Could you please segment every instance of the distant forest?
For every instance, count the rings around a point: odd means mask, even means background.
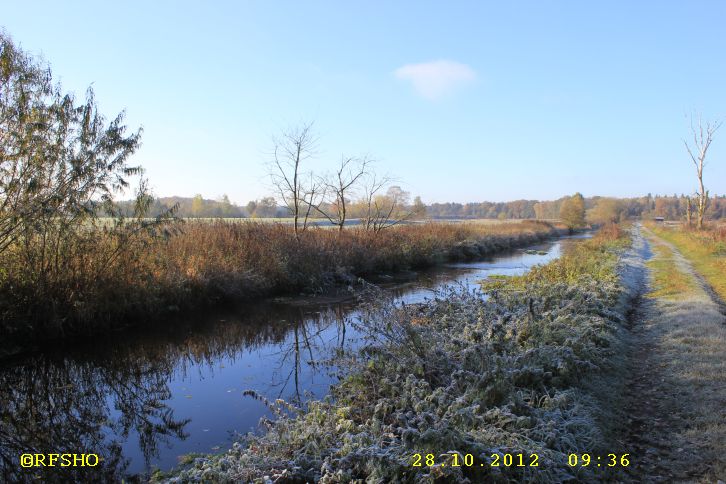
[[[172,207],[177,206],[176,216],[187,218],[269,218],[289,216],[288,208],[278,205],[274,198],[268,197],[249,202],[244,206],[233,204],[225,194],[216,200],[204,199],[200,194],[194,197],[165,197],[157,198],[153,201],[149,214],[152,217],[163,213]],[[569,196],[552,201],[520,200],[505,202],[444,203],[424,204],[426,217],[434,219],[558,219],[561,205]],[[660,196],[649,195],[636,198],[627,198],[585,197],[585,208],[590,211],[600,204],[608,203],[610,211],[614,211],[619,219],[628,219],[642,217],[663,217],[669,220],[686,219],[687,199],[684,195]],[[726,195],[711,197],[707,215],[708,219],[726,219]],[[129,201],[119,202],[123,208],[130,213],[133,209],[133,203]],[[352,205],[351,218],[356,218],[355,205]],[[420,198],[416,197],[413,204],[421,204]]]

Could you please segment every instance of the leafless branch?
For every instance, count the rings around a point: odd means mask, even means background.
[[[697,121],[697,127],[694,123],[693,115],[690,116],[690,127],[693,139],[691,146],[684,138],[683,142],[692,162],[695,165],[699,188],[696,194],[697,222],[699,229],[703,227],[703,223],[708,205],[709,197],[709,192],[705,188],[703,180],[703,175],[708,150],[713,140],[714,133],[722,126],[722,121],[708,122],[704,123],[699,113]]]

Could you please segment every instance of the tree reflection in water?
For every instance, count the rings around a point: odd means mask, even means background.
[[[138,432],[140,445],[148,455],[154,455],[159,441],[172,436],[184,439],[183,427],[186,421],[175,421],[171,410],[162,403],[169,398],[169,392],[164,383],[164,369],[150,367],[140,362],[124,368],[111,364],[99,366],[90,361],[82,362],[68,358],[57,358],[41,355],[5,370],[0,375],[0,454],[4,481],[9,482],[24,480],[31,476],[60,481],[91,475],[115,481],[124,473],[127,463],[121,454],[121,447],[118,440],[108,438],[111,433],[125,437],[132,428]],[[75,468],[38,468],[24,469],[19,466],[19,456],[25,453],[96,453],[101,459],[99,465],[92,469],[82,470]],[[109,396],[122,417],[115,422],[109,421]]]
[[[124,443],[132,436],[136,438],[148,471],[155,462],[161,445],[177,444],[188,437],[185,427],[191,420],[175,418],[170,382],[181,379],[190,370],[218,366],[221,360],[233,361],[249,350],[263,349],[277,361],[268,387],[254,389],[270,397],[287,398],[301,404],[323,360],[333,351],[344,346],[346,322],[350,306],[335,304],[330,308],[312,307],[307,310],[290,305],[264,303],[240,309],[231,314],[176,322],[163,328],[103,338],[75,346],[50,349],[5,363],[0,368],[0,475],[5,482],[25,481],[39,478],[45,481],[63,482],[85,480],[117,481],[128,475],[129,459],[123,452]],[[96,453],[101,459],[96,468],[22,468],[19,464],[20,455],[27,453]]]
[[[306,387],[314,385],[316,375],[324,372],[332,364],[330,359],[337,351],[341,351],[345,348],[346,340],[346,328],[354,314],[349,313],[351,308],[338,304],[321,312],[317,312],[313,315],[305,314],[301,308],[292,329],[292,336],[280,345],[280,356],[270,385],[265,393],[271,395],[278,389],[274,398],[286,399],[298,406],[310,396],[301,390],[301,380],[303,376],[304,364],[310,368],[309,376],[303,379]]]

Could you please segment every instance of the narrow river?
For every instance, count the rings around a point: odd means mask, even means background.
[[[300,401],[324,396],[335,379],[333,367],[323,363],[339,348],[355,348],[359,337],[350,323],[357,317],[355,301],[337,301],[314,298],[293,298],[267,301],[183,319],[160,328],[124,332],[80,344],[64,345],[4,362],[0,368],[0,476],[12,476],[20,454],[28,452],[87,452],[102,455],[107,466],[113,466],[122,474],[145,474],[157,467],[166,470],[177,464],[179,454],[217,452],[230,446],[237,433],[257,431],[260,417],[271,416],[263,403],[242,393],[249,388],[268,398]],[[478,281],[492,275],[516,275],[559,257],[565,244],[588,235],[562,238],[472,263],[449,264],[418,274],[410,282],[387,281],[380,284],[398,300],[408,303],[424,301],[444,287],[475,288]]]

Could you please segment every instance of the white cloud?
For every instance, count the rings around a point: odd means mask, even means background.
[[[426,99],[435,100],[476,79],[476,72],[466,64],[448,60],[437,60],[423,63],[404,65],[394,71],[395,77],[402,80],[410,81],[417,92]]]

